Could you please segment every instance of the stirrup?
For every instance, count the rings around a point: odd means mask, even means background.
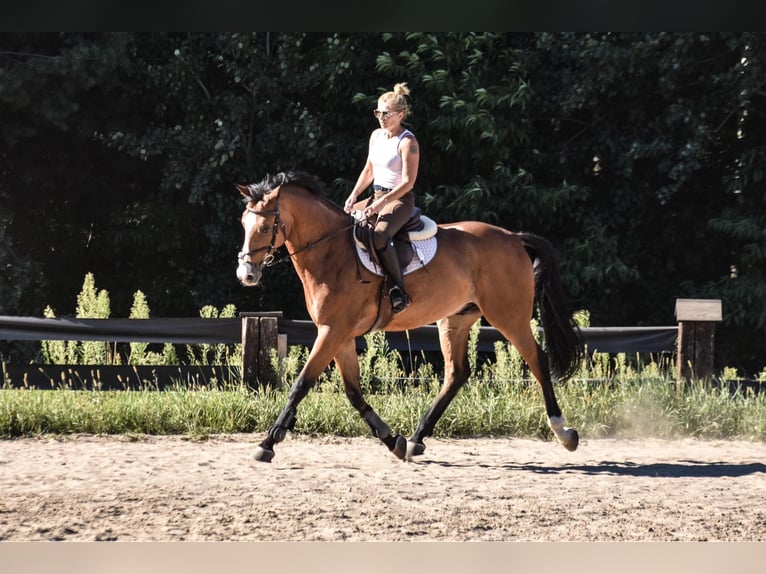
[[[393,313],[399,313],[405,310],[409,305],[409,299],[405,291],[397,286],[393,286],[389,291],[389,297]]]

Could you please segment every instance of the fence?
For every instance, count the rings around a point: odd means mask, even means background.
[[[60,340],[200,344],[242,344],[242,372],[234,374],[228,367],[214,366],[3,365],[3,385],[17,387],[56,388],[62,384],[79,388],[124,389],[151,385],[159,389],[180,383],[204,385],[213,378],[222,381],[240,378],[251,387],[274,382],[275,377],[270,360],[271,349],[277,349],[283,357],[288,344],[310,346],[316,337],[316,326],[310,321],[283,319],[281,311],[280,312],[242,313],[239,318],[223,319],[184,318],[152,319],[109,319],[45,318],[0,316],[0,340]],[[712,359],[712,337],[710,326],[715,319],[706,314],[704,334],[706,353],[699,353],[699,345],[691,347],[696,355],[689,356],[678,344],[683,328],[688,333],[696,324],[693,311],[682,315],[684,321],[677,326],[645,327],[589,327],[581,330],[589,352],[622,353],[677,353],[678,372],[688,373],[687,366],[693,367],[696,361],[707,365]],[[385,333],[389,347],[401,351],[439,351],[438,331],[436,325],[427,325],[410,331]],[[496,329],[482,326],[479,330],[478,352],[492,352],[496,341],[504,340]],[[357,350],[364,350],[366,345],[364,337],[357,337]],[[682,300],[678,300],[676,309],[686,309]],[[694,336],[686,334],[685,341],[694,340]]]

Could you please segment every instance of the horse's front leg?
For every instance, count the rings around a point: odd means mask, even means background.
[[[271,462],[274,456],[273,445],[284,440],[288,431],[294,428],[296,420],[296,414],[298,405],[314,385],[321,374],[331,361],[336,344],[332,342],[328,329],[319,327],[318,334],[307,361],[300,373],[294,382],[289,393],[287,402],[274,424],[269,430],[266,438],[262,441],[253,454],[253,459],[262,462]]]
[[[354,339],[350,339],[340,348],[335,357],[335,362],[342,376],[346,395],[352,405],[359,413],[371,430],[373,435],[381,440],[395,456],[405,461],[407,445],[406,439],[398,434],[392,434],[390,429],[369,404],[364,400],[359,383],[360,375],[359,364]]]

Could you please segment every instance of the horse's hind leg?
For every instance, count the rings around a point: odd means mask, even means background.
[[[575,451],[579,444],[579,436],[576,430],[565,426],[565,420],[557,403],[548,362],[548,355],[536,343],[535,348],[537,359],[526,359],[535,377],[539,382],[542,390],[545,403],[549,426],[561,444],[569,451]]]
[[[549,366],[547,355],[538,344],[533,335],[528,321],[519,322],[515,328],[504,327],[502,323],[494,323],[488,318],[493,325],[505,336],[518,351],[530,368],[533,375],[540,385],[544,400],[549,426],[561,444],[570,451],[576,450],[579,443],[579,436],[576,430],[564,426],[565,420],[556,399]]]
[[[397,434],[392,434],[388,426],[377,414],[369,404],[364,400],[359,383],[360,376],[359,365],[354,339],[350,339],[336,354],[335,362],[342,376],[346,395],[352,405],[359,413],[370,428],[373,435],[381,440],[394,455],[404,461],[407,447],[405,438]]]
[[[471,328],[480,316],[478,309],[472,305],[466,312],[445,318],[437,322],[441,349],[445,362],[444,382],[436,398],[425,415],[421,419],[417,428],[407,443],[407,460],[425,451],[424,438],[433,434],[434,427],[460,389],[468,379],[469,373],[469,367],[467,353],[467,346]]]

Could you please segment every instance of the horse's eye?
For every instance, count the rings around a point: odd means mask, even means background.
[[[267,226],[263,225],[265,226],[260,227],[260,233],[265,234],[266,234],[270,233],[271,229],[271,227],[269,226]]]

